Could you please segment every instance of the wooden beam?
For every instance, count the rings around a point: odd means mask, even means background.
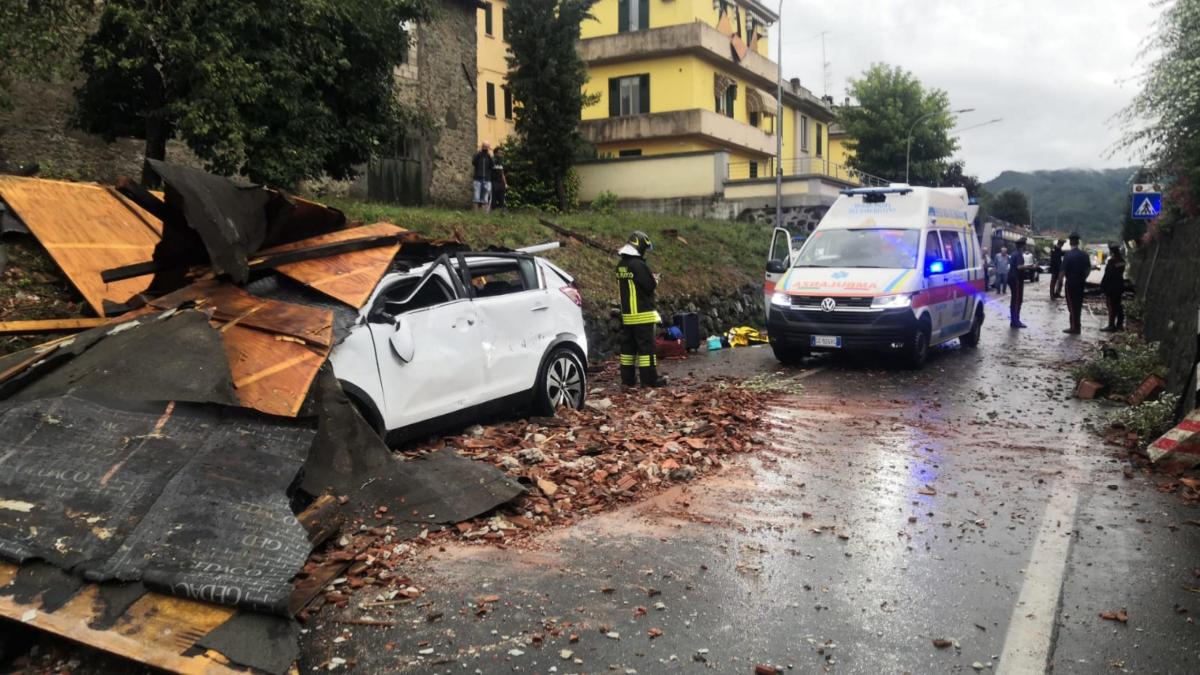
[[[112,322],[112,318],[76,318],[70,319],[37,320],[0,322],[0,335],[21,335],[45,333],[73,332],[86,330]]]
[[[616,254],[614,249],[584,235],[583,235],[543,218],[539,218],[540,223],[550,229],[562,235],[575,239],[588,246],[603,252],[611,254]]]

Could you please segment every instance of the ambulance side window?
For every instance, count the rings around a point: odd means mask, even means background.
[[[948,271],[953,270],[962,270],[966,268],[964,251],[959,232],[941,231],[941,236],[943,253],[942,257],[951,263],[948,267]]]
[[[926,241],[924,268],[928,269],[930,263],[942,258],[941,245],[936,231],[928,231]]]

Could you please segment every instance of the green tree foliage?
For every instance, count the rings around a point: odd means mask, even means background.
[[[580,37],[582,21],[594,19],[590,12],[598,0],[511,0],[505,18],[508,27],[507,36],[511,51],[508,57],[508,86],[519,106],[515,124],[516,133],[536,175],[536,181],[554,186],[556,207],[565,211],[571,206],[566,181],[572,166],[585,145],[578,129],[582,108],[595,101],[582,93],[588,78],[586,66],[578,54],[576,46]]]
[[[925,89],[917,78],[903,68],[874,63],[860,78],[850,80],[850,92],[860,105],[844,108],[839,118],[851,140],[847,143],[853,153],[849,162],[853,168],[894,181],[904,181],[905,173],[907,139],[912,129],[910,183],[933,185],[947,168],[949,159],[958,148],[957,140],[949,134],[955,123],[949,108],[949,98],[946,92],[936,89]]]
[[[1030,223],[1030,212],[1028,200],[1024,193],[1015,189],[1007,189],[995,195],[988,205],[990,216],[1018,225],[1026,225]]]
[[[220,0],[107,0],[96,32],[85,41],[80,62],[86,79],[77,92],[79,126],[107,137],[130,136],[146,139],[146,157],[163,159],[167,140],[178,135],[215,172],[288,187],[305,178],[321,176],[346,177],[380,145],[391,141],[404,125],[404,117],[395,100],[393,73],[407,46],[404,23],[427,15],[427,0],[259,0],[251,3]]]
[[[1087,169],[1044,170],[1029,172],[1005,171],[984,185],[985,189],[995,195],[1012,188],[1025,194],[1033,206],[1035,224],[1039,230],[1051,229],[1066,232],[1079,231],[1087,241],[1101,241],[1119,238],[1123,220],[1129,209],[1130,182],[1137,169],[1131,168],[1093,170]]]
[[[75,66],[73,58],[76,49],[93,23],[98,3],[94,0],[1,0],[0,5],[0,108],[8,105],[7,87],[14,77],[49,79],[68,74]]]
[[[1142,82],[1142,90],[1120,116],[1128,129],[1118,147],[1132,150],[1161,176],[1172,176],[1174,184],[1167,192],[1164,207],[1187,217],[1200,217],[1200,79],[1200,0],[1158,0],[1156,5],[1165,9],[1155,38],[1146,41],[1148,55],[1156,55]]]
[[[509,136],[498,149],[503,159],[507,181],[506,203],[513,209],[529,208],[541,210],[561,211],[556,186],[538,168],[533,156],[515,134]],[[563,181],[566,198],[566,210],[574,210],[578,204],[579,180],[575,171],[572,167]]]

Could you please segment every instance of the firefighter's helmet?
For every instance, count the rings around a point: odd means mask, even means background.
[[[643,257],[649,252],[653,250],[653,246],[647,234],[641,231],[636,231],[629,236],[628,244],[637,249],[639,255]]]

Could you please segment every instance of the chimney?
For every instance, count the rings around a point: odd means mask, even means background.
[[[846,96],[844,100],[844,104],[846,108],[850,106],[850,97]]]
[[[801,83],[800,78],[796,77],[790,79],[790,83],[794,91],[801,88]]]

